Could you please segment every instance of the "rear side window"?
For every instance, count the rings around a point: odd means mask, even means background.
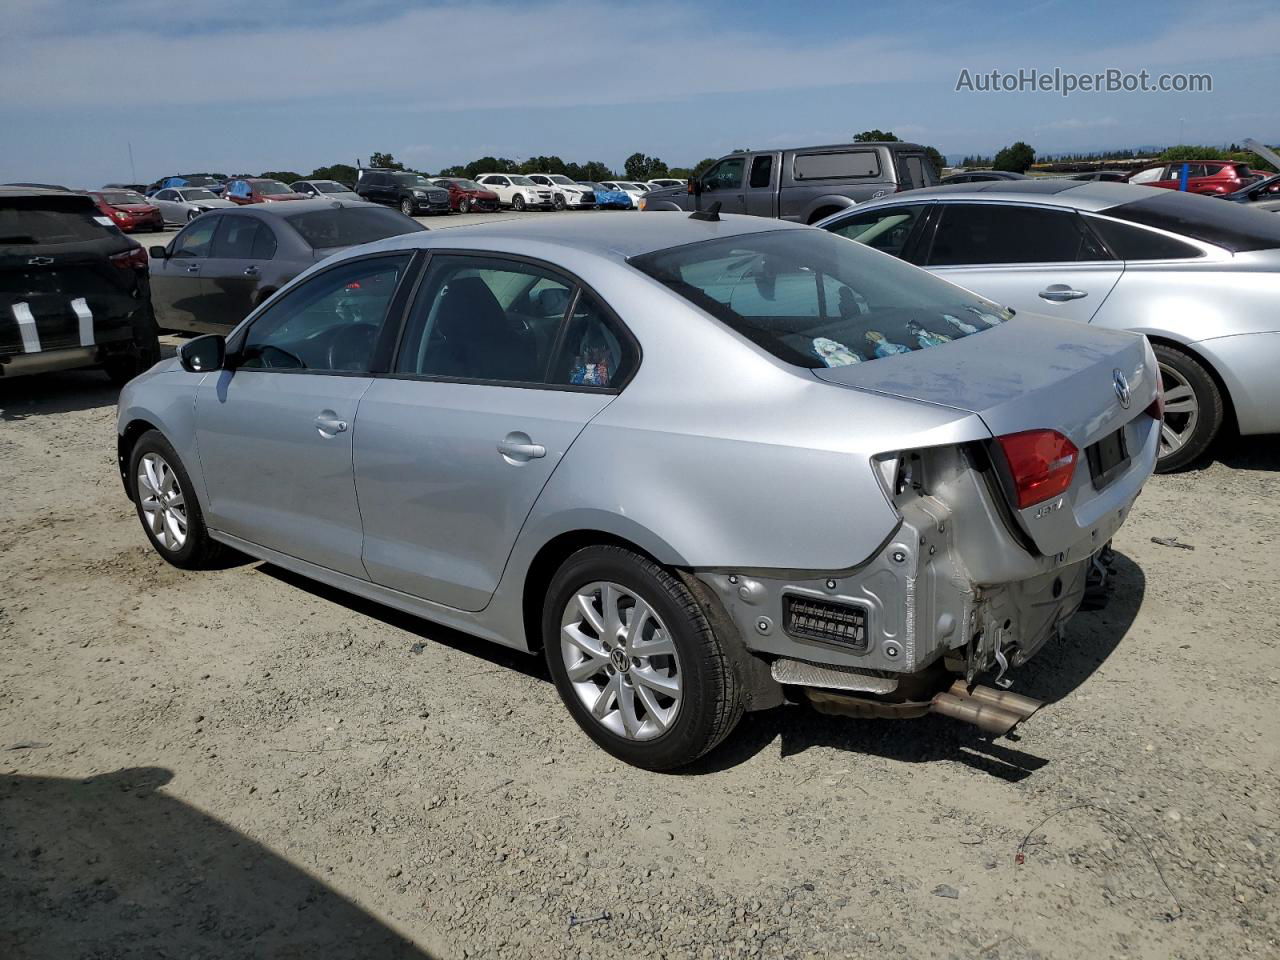
[[[364,208],[349,208],[315,211],[289,216],[283,219],[313,248],[324,248],[357,245],[388,237],[425,230],[426,228],[395,210],[378,207]]]
[[[793,175],[795,180],[802,180],[879,177],[881,170],[879,158],[874,150],[859,150],[850,152],[813,154],[796,154],[793,163]]]
[[[1010,314],[994,304],[912,266],[880,256],[825,231],[787,230],[738,236],[686,245],[631,259],[630,263],[779,359],[809,369],[842,366],[941,345],[1002,323]]]
[[[1087,217],[1089,226],[1098,234],[1119,260],[1159,260],[1195,258],[1203,255],[1200,249],[1191,245],[1144,228],[1095,217]]]
[[[1002,204],[977,204],[956,203],[940,205],[940,216],[927,262],[931,266],[1020,263],[1060,263],[1111,259],[1085,227],[1075,211],[1058,210]]]
[[[774,158],[772,154],[754,156],[751,166],[749,184],[751,188],[766,188],[771,185],[772,175],[772,169]]]
[[[915,189],[928,185],[931,181],[926,172],[932,169],[932,165],[926,161],[922,155],[914,154],[899,154],[897,160],[899,183],[904,190]]]
[[[95,211],[70,211],[5,207],[0,209],[0,246],[54,245],[74,243],[103,239],[109,231],[94,219]]]
[[[1280,248],[1280,217],[1271,212],[1254,210],[1245,205],[1178,191],[1161,191],[1153,196],[1107,209],[1106,216],[1156,228],[1238,252]]]
[[[608,314],[594,297],[582,290],[577,300],[551,367],[548,381],[553,384],[605,388],[619,386],[629,377],[636,364],[636,354],[630,343],[614,325]]]
[[[255,218],[244,216],[222,216],[220,220],[210,256],[214,258],[233,259],[272,259],[276,249],[276,239],[269,226]]]

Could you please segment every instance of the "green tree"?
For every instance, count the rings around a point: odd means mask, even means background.
[[[519,173],[566,174],[566,164],[559,156],[532,156],[520,164]]]
[[[460,165],[442,168],[437,175],[443,177],[466,178],[466,166]]]
[[[708,157],[698,162],[692,169],[691,174],[694,177],[698,177],[716,163],[718,158],[712,157]]]
[[[317,179],[332,180],[346,184],[355,184],[358,174],[357,168],[351,165],[339,163],[315,168],[311,174],[309,179]]]
[[[404,166],[394,159],[393,155],[389,153],[373,152],[369,158],[369,166],[376,168],[384,168],[396,170],[405,170]]]
[[[877,129],[873,129],[860,132],[853,136],[853,142],[901,142],[899,138],[891,132],[884,131]]]
[[[612,170],[605,164],[599,161],[588,161],[579,168],[582,175],[574,179],[591,181],[610,180],[614,178]]]
[[[1217,148],[1183,144],[1169,147],[1159,154],[1158,159],[1166,162],[1189,161],[1220,160],[1224,158],[1222,151]]]
[[[302,175],[293,171],[265,171],[257,175],[261,178],[278,180],[285,184],[289,184],[302,179]]]
[[[635,152],[624,161],[624,173],[630,180],[641,181],[646,181],[653,178],[666,176],[668,171],[667,165],[659,158],[648,156],[640,152]]]
[[[931,146],[925,146],[924,150],[926,155],[933,165],[936,173],[940,173],[942,169],[946,166],[945,159],[938,150]]]
[[[1035,150],[1023,141],[1019,141],[1000,150],[996,155],[992,164],[993,170],[1007,171],[1025,173],[1035,161]]]

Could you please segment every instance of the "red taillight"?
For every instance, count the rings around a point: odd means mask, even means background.
[[[1163,420],[1164,410],[1164,395],[1162,379],[1157,376],[1157,387],[1156,396],[1145,411],[1146,414],[1156,420]]]
[[[136,246],[127,251],[110,256],[110,263],[122,269],[130,269],[134,268],[149,269],[149,258],[145,249],[140,246]]]
[[[1018,509],[1023,509],[1062,494],[1070,485],[1078,459],[1079,449],[1067,438],[1054,430],[1033,430],[997,437],[1010,468],[1016,492]]]

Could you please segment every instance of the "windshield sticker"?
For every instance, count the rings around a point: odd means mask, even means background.
[[[952,341],[952,337],[932,332],[925,329],[918,323],[914,321],[907,321],[906,326],[909,333],[914,337],[921,348],[939,346]]]
[[[962,334],[973,334],[978,332],[978,328],[961,320],[961,319],[950,314],[943,314],[943,319]]]
[[[1002,322],[1001,318],[989,313],[982,311],[975,307],[966,305],[965,309],[975,315],[986,324],[991,327],[997,326]]]
[[[862,358],[853,353],[848,347],[843,344],[825,337],[815,337],[813,341],[813,349],[816,355],[829,367],[837,367],[849,365],[861,362]]]

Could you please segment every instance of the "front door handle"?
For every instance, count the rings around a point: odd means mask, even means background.
[[[335,417],[322,414],[316,418],[315,425],[321,434],[331,436],[345,431],[349,428],[347,421]]]
[[[252,265],[244,269],[243,275],[249,277],[257,277],[259,274],[259,270],[257,266]]]
[[[1053,284],[1038,293],[1040,298],[1054,302],[1065,302],[1083,298],[1087,296],[1087,292],[1074,289],[1065,284]]]
[[[529,442],[529,438],[522,434],[513,434],[497,444],[497,451],[510,461],[521,462],[545,457],[547,452],[545,446]]]
[[[198,273],[200,268],[199,265],[190,265],[186,268],[188,273]]]

